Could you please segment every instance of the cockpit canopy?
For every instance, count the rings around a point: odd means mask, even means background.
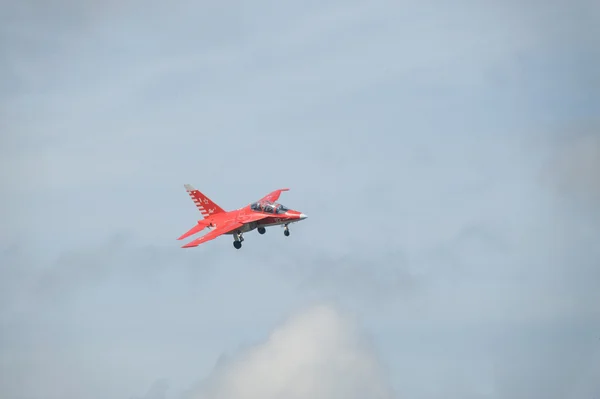
[[[259,201],[251,204],[250,208],[255,211],[276,214],[282,214],[288,211],[290,209],[279,203],[275,203],[267,201]]]

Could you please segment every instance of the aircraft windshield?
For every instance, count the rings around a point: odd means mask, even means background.
[[[282,214],[288,211],[289,209],[283,205],[279,204],[276,209],[276,213],[281,214]]]
[[[275,214],[282,214],[288,211],[290,209],[280,204],[273,203],[266,201],[260,202],[255,202],[251,204],[250,208],[255,211],[268,213]]]

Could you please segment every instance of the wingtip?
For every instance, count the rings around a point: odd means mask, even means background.
[[[184,184],[184,188],[188,191],[194,191],[194,187],[192,185],[188,184]]]

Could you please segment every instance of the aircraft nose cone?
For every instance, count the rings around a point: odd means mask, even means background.
[[[303,213],[302,213],[299,215],[299,219],[302,220],[307,218],[307,215]]]

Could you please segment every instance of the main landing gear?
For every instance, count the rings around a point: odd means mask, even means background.
[[[233,245],[236,249],[240,249],[242,247],[242,243],[244,240],[244,239],[241,232],[237,232],[239,233],[234,233],[234,240]]]
[[[233,234],[234,238],[233,244],[234,248],[239,249],[242,247],[242,243],[244,239],[242,234],[244,233],[237,231],[239,232],[237,232]],[[290,233],[288,225],[288,224],[284,224],[286,225],[283,225],[284,229],[284,235],[289,237]],[[258,233],[262,235],[266,233],[266,228],[262,226],[261,226],[257,228]]]

